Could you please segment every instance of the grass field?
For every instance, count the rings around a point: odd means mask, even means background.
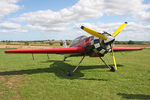
[[[33,62],[31,54],[22,54],[18,55],[14,54],[4,54],[3,51],[7,49],[0,49],[0,100],[120,100],[125,99],[150,100],[150,49],[145,49],[141,51],[137,51],[121,53],[116,53],[116,58],[118,65],[118,72],[109,72],[109,69],[101,62],[99,58],[94,58],[86,57],[82,64],[72,77],[67,76],[66,72],[70,69],[73,69],[77,65],[81,58],[82,57],[78,57],[68,58],[66,62],[63,62],[63,55],[49,55],[50,59],[48,60],[46,55],[39,54],[35,55],[35,59]],[[112,61],[110,56],[106,56],[105,59],[109,60],[110,65]]]

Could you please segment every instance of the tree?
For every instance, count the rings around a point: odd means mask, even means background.
[[[24,42],[25,45],[29,45],[29,42],[25,41],[27,42]]]
[[[135,44],[135,42],[131,40],[130,41],[129,39],[128,44]]]
[[[54,43],[50,41],[49,44],[49,45],[53,45]]]
[[[68,45],[70,45],[70,42],[68,41],[65,43]]]
[[[60,44],[60,46],[63,46],[63,41],[61,41]]]

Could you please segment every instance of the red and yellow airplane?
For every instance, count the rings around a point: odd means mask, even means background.
[[[83,26],[81,26],[81,30],[82,29],[88,33],[92,35],[93,36],[88,37],[84,36],[81,36],[72,41],[72,42],[69,47],[70,48],[55,48],[43,49],[39,49],[21,50],[6,50],[5,53],[34,53],[51,54],[65,54],[64,58],[64,62],[67,57],[76,56],[83,56],[83,57],[79,63],[75,68],[74,70],[68,72],[68,75],[71,76],[77,69],[85,57],[86,56],[95,57],[99,57],[106,66],[110,68],[110,71],[114,71],[113,72],[117,71],[117,66],[114,54],[114,51],[123,51],[138,50],[142,50],[142,48],[113,48],[113,43],[115,39],[115,38],[123,29],[127,24],[127,22],[126,22],[122,24],[112,35],[106,32],[102,33],[97,32],[93,30]],[[109,52],[111,52],[113,56],[114,66],[111,66],[106,63],[102,57]]]

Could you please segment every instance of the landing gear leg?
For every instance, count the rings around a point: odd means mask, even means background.
[[[67,57],[64,57],[63,61],[66,61]]]
[[[73,71],[72,70],[68,71],[68,76],[72,76],[73,74],[78,68],[82,62],[86,55],[85,54],[77,66],[75,67]]]
[[[99,57],[102,61],[110,70],[110,71],[115,72],[115,66],[112,66],[108,65],[102,57]]]

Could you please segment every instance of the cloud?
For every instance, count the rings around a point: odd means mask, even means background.
[[[20,17],[16,18],[14,18],[14,20],[19,21],[27,22],[29,28],[38,30],[43,31],[60,31],[68,29],[66,27],[66,26],[75,22],[78,21],[86,20],[92,18],[97,18],[101,16],[103,16],[102,7],[102,2],[98,0],[95,0],[95,1],[91,3],[92,0],[81,0],[73,6],[69,8],[65,8],[57,12],[55,12],[49,9],[50,10],[42,10],[34,12],[26,13],[22,14]]]
[[[104,23],[100,22],[94,23],[88,23],[88,21],[86,20],[92,19],[96,19],[101,17],[105,15],[105,14],[111,18],[112,15],[129,15],[133,18],[135,22],[130,22],[122,32],[117,36],[117,40],[150,40],[148,37],[150,37],[149,33],[150,31],[150,24],[149,26],[150,18],[150,12],[146,11],[150,8],[150,4],[143,4],[143,0],[130,0],[130,2],[126,0],[79,0],[76,4],[71,7],[62,9],[61,10],[56,12],[49,9],[45,10],[41,10],[34,12],[30,12],[21,14],[21,15],[16,18],[11,18],[14,20],[12,21],[17,21],[26,23],[26,25],[24,26],[20,24],[9,22],[11,21],[5,21],[1,23],[0,24],[0,33],[14,33],[27,32],[27,28],[43,32],[44,33],[48,33],[53,34],[52,36],[56,38],[58,38],[58,33],[59,35],[59,39],[63,39],[65,38],[69,39],[73,39],[77,36],[84,35],[89,35],[85,32],[84,32],[80,29],[80,25],[84,25],[97,31],[101,32],[106,31],[110,33],[113,33],[117,27],[121,25],[121,23]],[[15,12],[20,9],[20,5],[17,5],[18,0],[1,0],[0,7],[0,18],[2,18],[7,15],[11,13]],[[80,21],[83,21],[87,23],[83,23]],[[134,23],[136,22],[143,22],[141,23]],[[144,25],[145,23],[149,25]],[[74,26],[73,28],[71,27]],[[63,36],[62,38],[60,37]]]
[[[140,22],[145,23],[150,23],[150,12],[143,11],[141,12],[137,12],[134,16],[135,19]]]
[[[18,11],[20,7],[16,4],[18,1],[19,0],[0,0],[0,18],[1,18],[9,14],[17,11],[17,9]]]
[[[19,5],[17,5],[18,0],[0,0],[0,19],[6,16],[7,15],[8,15],[15,12],[20,9]],[[12,33],[23,32],[27,32],[27,30],[23,29],[21,25],[20,24],[12,23],[8,21],[3,21],[5,22],[1,22],[0,25],[0,33]]]
[[[85,26],[96,31],[101,33],[105,31],[111,34],[113,34],[113,32],[123,23],[104,23],[100,22],[94,23],[89,23],[85,22],[87,23],[77,23],[72,26],[71,27],[70,31],[66,32],[68,31],[63,31],[55,33],[46,34],[44,35],[50,38],[51,39],[62,40],[69,39],[67,40],[72,40],[82,35],[90,36],[91,35],[81,29],[81,25]],[[129,22],[123,30],[116,36],[116,40],[119,41],[127,41],[131,40],[138,41],[150,41],[149,36],[150,38],[150,32],[149,28],[150,30],[150,25],[145,25],[133,22]]]
[[[135,40],[142,41],[150,41],[149,36],[150,38],[150,33],[149,35],[150,31],[149,28],[150,30],[150,25],[146,25],[140,24],[134,22],[130,22],[126,27],[126,28],[122,35],[118,36],[119,41],[120,39],[119,38],[123,39],[124,40],[132,40],[137,41]]]
[[[49,9],[47,10],[42,10],[34,12],[25,13],[21,15],[17,18],[13,18],[13,20],[17,21],[26,22],[28,28],[38,30],[43,32],[52,31],[60,31],[67,30],[67,26],[73,23],[85,20],[91,19],[98,18],[106,14],[110,16],[111,15],[124,15],[128,14],[132,15],[135,19],[146,22],[146,21],[150,21],[149,14],[149,13],[145,11],[150,7],[148,4],[142,4],[143,0],[130,0],[130,2],[125,0],[79,0],[76,4],[71,7],[62,9],[60,11],[56,12],[53,11]]]
[[[27,32],[27,30],[25,29],[19,24],[8,22],[3,22],[1,23],[0,24],[0,33],[18,33]]]
[[[117,15],[130,14],[134,14],[138,12],[144,11],[150,7],[148,4],[145,4],[141,3],[145,0],[129,0],[131,1],[123,0],[104,0],[104,5],[105,13],[109,15]]]
[[[78,3],[73,6],[69,8],[65,8],[61,10],[58,12],[53,12],[53,11],[49,9],[50,10],[42,10],[35,12],[26,13],[22,14],[19,18],[14,18],[14,20],[19,21],[21,21],[29,23],[28,27],[32,29],[36,29],[42,31],[61,31],[66,29],[66,26],[74,22],[84,20],[91,18],[98,18],[98,17],[103,15],[104,14],[100,12],[102,9],[99,0],[97,0],[92,3],[91,4],[90,0],[85,0],[87,1],[80,0]],[[99,8],[95,9],[96,5],[98,7],[99,5]],[[99,12],[100,13],[96,13],[98,12]]]
[[[129,22],[131,23],[128,23],[126,27],[119,33],[120,34],[116,36],[116,40],[122,41],[126,41],[131,40],[138,41],[136,40],[141,41],[150,40],[149,38],[150,36],[150,32],[149,28],[150,30],[150,25],[148,25],[138,24],[134,22]],[[123,23],[106,23],[108,24],[99,22],[97,23],[83,23],[77,24],[74,26],[74,30],[75,29],[80,32],[80,33],[84,35],[88,33],[83,32],[85,31],[80,31],[80,29],[78,27],[82,25],[83,25],[92,29],[93,29],[98,32],[102,33],[104,31],[109,32],[107,33],[113,34],[113,32]]]

